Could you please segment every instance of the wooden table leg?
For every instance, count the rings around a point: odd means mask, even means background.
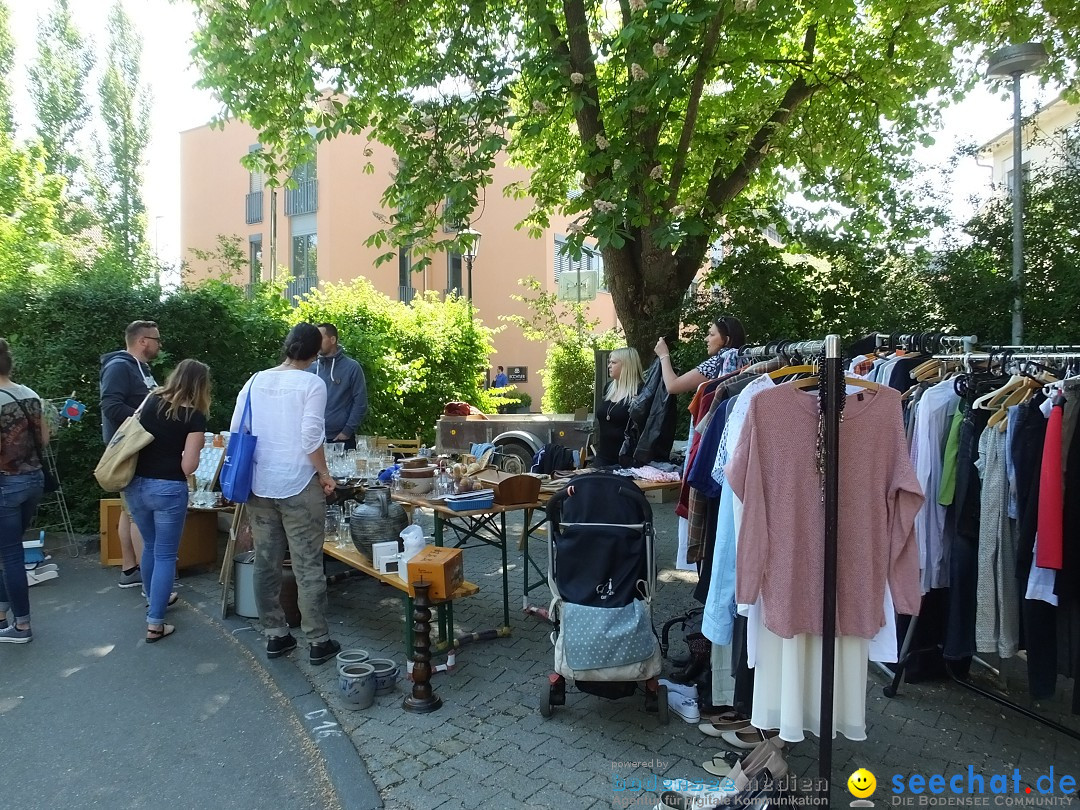
[[[219,580],[222,584],[221,613],[222,620],[228,617],[229,610],[229,592],[232,582],[233,564],[237,535],[245,505],[241,503],[235,506],[233,517],[229,531],[225,553]]]

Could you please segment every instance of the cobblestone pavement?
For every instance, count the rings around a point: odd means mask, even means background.
[[[724,745],[675,717],[665,727],[643,709],[643,694],[612,702],[569,689],[566,704],[545,720],[538,712],[539,698],[553,661],[546,623],[517,609],[511,616],[512,636],[463,646],[452,672],[436,674],[432,683],[445,705],[431,715],[410,714],[400,708],[408,683],[366,711],[352,711],[338,698],[334,666],[310,667],[301,649],[290,657],[332,707],[366,763],[388,809],[399,810],[529,809],[582,810],[630,806],[653,808],[657,797],[613,791],[613,777],[709,779],[700,765]],[[833,806],[845,806],[851,798],[845,787],[848,774],[862,766],[878,775],[878,805],[889,804],[892,775],[977,773],[989,776],[1020,770],[1023,785],[1035,788],[1037,778],[1051,771],[1080,777],[1080,743],[951,683],[904,684],[895,700],[883,697],[884,678],[872,669],[867,683],[867,742],[835,740]],[[357,647],[404,664],[400,592],[364,576],[330,586],[331,633],[347,648]],[[456,603],[456,630],[469,632],[497,626],[501,619],[500,557],[493,548],[469,548],[464,559],[466,578],[480,585],[480,595]],[[671,570],[677,541],[673,504],[654,505],[660,569],[654,616],[656,626],[692,607],[693,574]],[[818,744],[810,739],[789,748],[790,777],[805,791],[818,775]],[[184,577],[185,598],[214,609],[221,596],[215,572]],[[1057,701],[1033,708],[1080,732],[1080,717],[1065,713],[1072,683],[1063,680]],[[521,608],[522,554],[510,551],[511,607]],[[1012,661],[1004,673],[1014,699],[1024,701],[1023,662]],[[549,594],[545,587],[534,592],[534,602],[546,604]]]

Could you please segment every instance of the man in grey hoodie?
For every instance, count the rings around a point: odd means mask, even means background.
[[[365,375],[359,363],[346,355],[339,345],[337,327],[330,323],[322,323],[317,326],[323,337],[322,345],[315,363],[308,368],[322,379],[327,387],[327,402],[325,412],[326,442],[344,442],[348,449],[355,449],[355,436],[368,411],[368,401]]]
[[[160,330],[154,321],[133,321],[125,330],[125,350],[109,352],[101,356],[100,385],[100,398],[103,440],[108,443],[124,420],[131,416],[151,390],[157,386],[149,362],[158,356],[161,349]],[[118,532],[123,560],[123,566],[119,584],[120,588],[132,588],[142,584],[139,565],[142,554],[142,539],[125,506],[120,517]]]

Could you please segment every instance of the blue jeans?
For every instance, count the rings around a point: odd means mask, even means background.
[[[136,476],[124,491],[130,513],[143,538],[144,547],[141,562],[142,577],[149,604],[147,615],[147,625],[162,625],[174,583],[178,551],[186,517],[188,502],[188,482]]]
[[[43,492],[43,472],[36,472],[14,475],[0,475],[0,564],[3,568],[3,575],[0,579],[0,616],[5,615],[8,608],[13,609],[16,623],[28,623],[30,619],[29,598],[22,543],[23,535],[32,522]]]

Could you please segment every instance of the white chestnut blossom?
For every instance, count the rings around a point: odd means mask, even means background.
[[[630,70],[632,78],[638,82],[647,78],[649,74],[637,63],[633,63]]]
[[[598,149],[602,150],[606,150],[609,146],[609,142],[602,134],[597,134],[595,137],[595,142]]]
[[[662,166],[658,164],[659,165],[654,166],[649,175],[651,179],[658,181],[662,179],[663,173]]]
[[[572,72],[569,77],[572,84],[579,85],[584,82],[584,75],[579,72]]]
[[[629,5],[633,13],[634,12],[640,12],[645,10],[646,6],[645,0],[629,0]]]
[[[543,115],[549,112],[548,106],[544,103],[538,100],[534,100],[532,103],[532,108],[533,112]]]
[[[665,44],[661,43],[655,43],[652,49],[655,57],[663,59],[668,56],[669,50]]]
[[[618,206],[614,203],[599,199],[598,199],[593,202],[593,208],[600,213],[610,213],[617,210]]]
[[[612,168],[613,172],[618,172],[622,165],[622,161],[618,159],[615,159],[612,164]]]

